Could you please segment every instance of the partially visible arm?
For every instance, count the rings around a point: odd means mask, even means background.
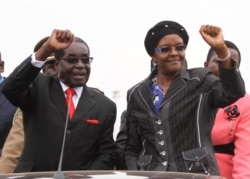
[[[246,99],[245,98],[243,103],[239,104],[239,110],[243,109],[241,112],[240,116],[241,116],[240,120],[235,128],[235,142],[234,140],[235,147],[233,159],[233,169],[232,174],[233,178],[237,179],[250,178],[250,149],[250,120],[250,106],[249,104],[250,98],[249,94]]]
[[[217,55],[219,59],[224,59],[221,63],[224,68],[228,68],[229,69],[234,67],[234,63],[230,57],[230,52],[229,52],[225,43],[223,35],[222,30],[220,27],[208,25],[202,25],[200,28],[200,33],[205,42],[213,48]]]
[[[8,100],[13,104],[20,107],[27,105],[30,102],[32,93],[31,88],[31,84],[40,72],[41,68],[37,67],[31,63],[32,59],[31,56],[30,56],[17,67],[16,68],[8,77],[5,81],[2,88],[2,91]],[[52,34],[51,35],[47,41],[41,46],[35,54],[34,57],[37,61],[45,61],[50,55],[58,50],[62,50],[69,47],[73,40],[74,36],[70,31],[66,30],[53,30]]]
[[[221,28],[216,26],[206,25],[202,25],[200,29],[200,33],[205,42],[213,48],[217,55],[219,59],[223,59],[220,66],[219,77],[221,82],[222,83],[215,86],[213,92],[212,96],[213,106],[217,108],[220,107],[224,107],[234,102],[245,95],[245,89],[244,82],[238,69],[235,65],[235,63],[231,57],[226,45],[224,39]]]
[[[116,142],[116,151],[117,155],[116,162],[116,169],[119,170],[126,170],[127,168],[125,160],[125,153],[124,155],[126,145],[127,135],[126,117],[127,110],[124,110],[121,116],[120,129],[117,135]]]
[[[35,54],[35,58],[40,61],[44,61],[45,60],[53,53],[59,50],[62,50],[68,48],[72,42],[74,38],[74,34],[72,33],[68,30],[60,30],[56,29],[52,31],[52,33],[47,41],[39,48]]]
[[[22,152],[24,143],[24,139],[23,122],[22,113],[20,109],[18,108],[13,121],[13,125],[7,138],[3,147],[2,154],[2,155],[0,158],[0,173],[12,173],[14,170],[16,166]]]

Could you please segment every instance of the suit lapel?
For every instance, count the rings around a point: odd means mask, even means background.
[[[154,107],[153,98],[150,91],[151,80],[149,80],[151,79],[147,80],[145,84],[142,85],[140,90],[139,93],[141,97],[142,98],[145,105],[146,106],[147,106],[152,110],[154,110]]]
[[[79,120],[83,119],[84,115],[89,112],[96,103],[96,101],[92,98],[94,97],[94,93],[92,93],[92,91],[86,86],[84,86],[83,89],[82,94],[80,98],[77,106],[76,109],[75,113],[73,117],[72,122],[77,122]]]
[[[54,80],[54,82],[53,82],[51,87],[52,89],[50,90],[51,94],[51,97],[52,101],[59,110],[62,115],[62,119],[65,120],[67,113],[67,106],[65,96],[63,90],[59,81],[60,80]]]
[[[83,89],[82,93],[77,106],[76,107],[75,113],[73,117],[72,122],[73,123],[77,122],[80,118],[81,120],[85,114],[94,106],[96,102],[93,98],[94,97],[94,93],[86,86],[84,86]],[[51,87],[55,89],[51,90],[51,97],[52,101],[57,107],[62,115],[62,119],[66,120],[65,119],[67,114],[67,105],[65,100],[65,96],[60,83],[59,80],[55,80]]]
[[[185,87],[185,83],[182,78],[175,78],[177,79],[173,80],[172,84],[171,84],[169,89],[166,94],[164,98],[168,100],[172,98],[176,95]]]
[[[182,78],[184,78],[188,79],[188,75],[186,71],[184,70],[182,70],[176,77],[172,82],[172,85],[171,83],[170,87],[165,96],[165,97],[163,98],[168,100],[172,98],[178,94],[179,94],[180,91],[185,88],[185,84],[186,84],[185,80]]]

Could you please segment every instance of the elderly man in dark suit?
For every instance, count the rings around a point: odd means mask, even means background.
[[[13,119],[15,113],[17,108],[8,101],[1,91],[2,85],[5,79],[6,78],[1,75],[4,71],[4,61],[2,61],[1,55],[1,51],[0,54],[0,155],[1,157],[2,150],[4,143],[12,125]]]
[[[113,130],[116,117],[116,104],[107,97],[86,85],[90,74],[90,64],[92,60],[89,48],[86,42],[79,38],[74,36],[69,30],[54,30],[49,38],[38,50],[19,65],[7,79],[3,87],[3,92],[12,103],[20,107],[23,113],[25,140],[23,152],[16,168],[14,172],[47,171],[53,171],[57,170],[63,143],[65,124],[66,126],[66,133],[62,164],[62,170],[111,170],[114,168],[115,148],[113,136]],[[44,63],[44,60],[53,53],[58,60],[58,79],[44,75],[39,73]],[[69,87],[73,92],[68,99],[65,93]],[[70,108],[75,105],[74,109]],[[67,102],[70,103],[67,107]]]

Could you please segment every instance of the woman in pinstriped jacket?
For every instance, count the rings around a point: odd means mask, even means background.
[[[214,175],[219,175],[218,167],[214,156],[210,134],[214,120],[216,108],[225,106],[232,103],[245,94],[244,82],[228,51],[223,38],[222,31],[219,27],[207,25],[201,26],[200,33],[202,37],[215,51],[221,64],[220,73],[220,79],[212,74],[209,70],[203,68],[187,69],[183,68],[185,57],[185,52],[189,37],[184,27],[173,21],[161,21],[151,28],[148,32],[145,39],[145,47],[149,55],[157,66],[145,80],[130,88],[128,95],[127,118],[127,131],[128,137],[126,142],[125,157],[127,166],[129,170],[154,170],[204,173]]]

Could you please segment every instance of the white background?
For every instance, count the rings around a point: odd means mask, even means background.
[[[5,62],[5,69],[4,76],[8,76],[15,67],[29,55],[31,54],[36,43],[45,36],[50,35],[53,29],[69,29],[76,35],[85,40],[89,45],[91,50],[91,54],[94,58],[91,75],[88,85],[100,88],[105,94],[116,102],[118,110],[114,136],[116,136],[119,126],[121,113],[126,107],[126,90],[149,75],[150,67],[150,59],[145,50],[144,45],[144,38],[148,30],[156,23],[163,20],[173,20],[178,22],[184,26],[188,32],[190,37],[188,46],[186,53],[189,68],[196,67],[202,67],[205,60],[207,51],[209,47],[202,39],[199,33],[199,29],[201,25],[206,24],[216,25],[222,27],[225,39],[235,42],[238,46],[242,54],[242,61],[240,69],[246,84],[247,91],[250,90],[250,81],[249,77],[250,69],[250,47],[249,43],[250,25],[250,9],[248,0],[0,0],[0,50],[2,53],[2,58]]]

